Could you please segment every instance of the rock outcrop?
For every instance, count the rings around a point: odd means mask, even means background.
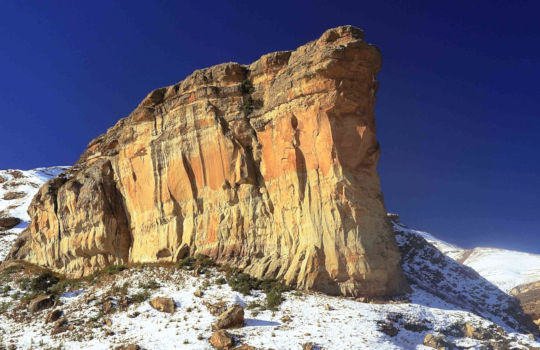
[[[519,301],[523,309],[534,321],[540,329],[540,281],[536,282],[530,283],[518,286],[514,288],[510,291],[510,294],[515,296]]]
[[[275,277],[300,288],[317,290],[336,295],[376,296],[400,293],[406,287],[399,264],[400,257],[386,212],[376,169],[380,151],[375,132],[374,105],[378,85],[376,76],[381,66],[381,56],[378,49],[364,41],[362,30],[349,26],[327,30],[321,38],[291,51],[266,54],[250,65],[228,63],[197,71],[180,83],[152,91],[131,114],[91,142],[73,169],[42,187],[28,210],[33,221],[10,252],[10,259],[23,259],[72,276],[86,275],[107,265],[136,262],[176,261],[188,254],[204,253],[221,263],[237,267],[256,277]]]

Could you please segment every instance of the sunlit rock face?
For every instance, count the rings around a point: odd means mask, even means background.
[[[386,212],[376,169],[380,152],[375,133],[374,104],[381,59],[379,49],[363,41],[363,31],[346,25],[326,31],[321,38],[292,51],[267,54],[250,65],[227,63],[196,71],[180,83],[151,92],[132,113],[93,141],[72,170],[42,187],[29,209],[33,222],[12,249],[10,259],[24,259],[72,276],[86,275],[109,264],[140,262],[176,261],[188,254],[204,253],[218,261],[237,267],[256,277],[277,277],[298,288],[318,290],[331,294],[353,296],[379,296],[399,293],[406,287],[399,264],[400,257]]]

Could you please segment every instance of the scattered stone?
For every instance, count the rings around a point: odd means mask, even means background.
[[[284,323],[288,323],[292,321],[292,318],[288,315],[286,315],[282,317],[281,320]]]
[[[203,296],[203,292],[200,290],[198,290],[194,292],[194,296],[199,297],[199,298]]]
[[[394,326],[393,322],[388,321],[384,322],[382,321],[378,321],[379,330],[389,336],[392,337],[396,336],[399,332],[399,329]]]
[[[214,316],[218,316],[225,312],[227,308],[227,306],[225,302],[224,301],[220,301],[216,303],[211,303],[204,301],[203,300],[203,305],[207,307],[208,311]]]
[[[240,304],[235,304],[232,306],[219,316],[212,328],[216,330],[238,327],[242,327],[244,324],[244,310]]]
[[[140,314],[140,312],[136,311],[134,312],[133,313],[128,315],[128,317],[133,318],[135,318],[139,316]]]
[[[325,310],[330,311],[331,311],[335,309],[328,304],[325,305]]]
[[[105,319],[105,326],[106,324],[109,328],[110,327],[112,326],[112,322],[110,318],[106,318],[108,319]]]
[[[453,348],[453,344],[448,341],[445,337],[441,335],[427,334],[425,338],[424,337],[423,345],[436,349],[441,350],[448,350]]]
[[[432,329],[431,325],[423,320],[422,321],[418,321],[414,320],[415,321],[406,321],[403,326],[406,330],[419,333],[427,331],[431,329]]]
[[[220,349],[229,349],[233,347],[234,343],[234,338],[227,332],[223,330],[218,330],[214,332],[209,340],[210,344],[215,348]]]
[[[135,344],[130,344],[126,345],[122,345],[115,348],[115,350],[141,350],[141,347],[139,345]]]
[[[51,295],[41,295],[31,300],[28,307],[28,311],[32,313],[36,312],[52,307],[54,304],[54,297]]]
[[[536,341],[536,338],[534,334],[530,333],[526,335],[530,338],[528,339],[531,339],[532,341]]]
[[[11,200],[18,199],[22,198],[26,196],[26,193],[24,192],[7,192],[6,194],[5,192],[3,199],[6,200]]]
[[[55,323],[55,324],[53,329],[51,333],[51,335],[54,335],[65,332],[66,331],[75,329],[73,324],[68,324],[68,322],[66,318],[65,317],[60,319]]]
[[[469,338],[477,340],[487,340],[492,339],[494,338],[493,334],[489,330],[473,326],[471,323],[467,322],[468,323],[465,323],[464,335]]]
[[[174,313],[176,306],[173,299],[169,298],[161,297],[155,297],[157,298],[153,298],[150,302],[150,305],[155,309],[162,312],[170,313]]]
[[[48,313],[48,314],[46,317],[46,323],[51,323],[57,321],[63,314],[62,310],[56,309],[52,311]]]
[[[302,344],[302,350],[321,350],[321,347],[312,342],[310,342]]]

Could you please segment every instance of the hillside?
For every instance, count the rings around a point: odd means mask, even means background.
[[[421,236],[447,256],[477,271],[481,276],[489,281],[505,292],[510,292],[510,290],[520,285],[531,283],[536,281],[540,281],[540,255],[497,248],[479,247],[472,249],[464,249],[451,244],[437,238],[431,234],[421,231],[412,229],[398,222],[394,222],[395,230],[399,230]]]

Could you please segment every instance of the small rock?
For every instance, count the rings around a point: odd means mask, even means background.
[[[530,333],[526,335],[530,338],[528,339],[531,339],[532,341],[536,341],[536,338],[534,334]]]
[[[290,316],[286,315],[282,317],[281,320],[284,323],[288,323],[292,321],[292,318]]]
[[[453,348],[453,344],[447,341],[445,337],[441,335],[427,334],[425,338],[424,337],[423,345],[440,350],[444,350],[451,349]]]
[[[108,319],[105,319],[105,326],[106,324],[109,328],[110,327],[112,326],[112,322],[110,318],[106,318]]]
[[[48,314],[46,318],[46,323],[49,323],[57,321],[63,314],[63,313],[61,310],[57,309],[55,309]]]
[[[219,316],[213,326],[214,330],[224,329],[236,327],[240,327],[244,325],[244,311],[241,305],[235,304],[232,306]]]
[[[169,298],[159,297],[155,297],[157,298],[153,298],[150,302],[150,305],[155,309],[162,312],[173,313],[175,312],[176,306],[173,299]]]
[[[325,305],[325,310],[330,311],[335,309],[328,304]]]
[[[482,328],[476,327],[470,323],[466,322],[465,324],[464,335],[468,338],[469,338],[477,340],[488,340],[494,338],[493,334],[488,330]]]
[[[60,319],[55,323],[55,324],[53,329],[51,333],[51,335],[53,335],[65,332],[66,331],[75,329],[73,324],[68,324],[68,322],[66,318],[65,317]]]
[[[111,300],[104,302],[102,306],[102,310],[104,314],[109,314],[112,310],[114,308],[114,304]]]
[[[393,322],[389,321],[383,322],[384,321],[380,321],[376,323],[378,323],[379,329],[382,332],[391,337],[395,337],[399,332],[399,329],[394,326]]]
[[[142,348],[139,345],[135,344],[130,344],[126,345],[122,345],[115,348],[115,350],[139,350]]]
[[[31,300],[28,307],[28,311],[33,313],[36,312],[52,307],[54,304],[54,297],[51,295],[41,295]]]
[[[133,318],[135,318],[139,316],[140,314],[140,312],[136,311],[137,312],[133,312],[133,313],[128,315],[128,317]]]
[[[26,196],[26,193],[24,192],[7,192],[6,194],[5,192],[3,199],[6,200],[10,200],[22,198]]]
[[[194,292],[194,296],[199,297],[199,298],[203,296],[203,292],[200,290],[198,290]]]
[[[8,350],[16,350],[16,346],[14,344],[10,344],[8,347]]]
[[[302,344],[302,350],[319,350],[320,348],[320,347],[316,345],[316,344],[312,342],[307,342],[309,343]]]
[[[232,336],[227,332],[223,330],[218,330],[214,332],[209,340],[210,344],[215,348],[220,349],[228,349],[232,348],[234,344],[234,340]]]

